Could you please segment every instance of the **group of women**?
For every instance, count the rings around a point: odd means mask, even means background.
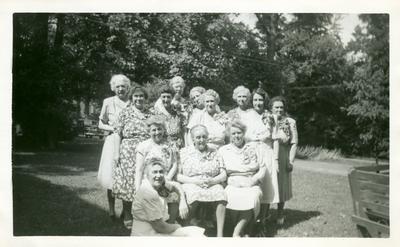
[[[278,203],[277,224],[283,224],[285,218],[283,213],[284,203],[292,197],[291,176],[297,144],[296,121],[285,114],[285,99],[278,96],[269,100],[267,93],[260,87],[251,93],[245,86],[239,86],[234,90],[233,97],[238,106],[226,113],[219,108],[220,97],[216,91],[199,87],[191,88],[188,101],[183,96],[185,81],[178,75],[159,88],[159,97],[152,107],[148,107],[148,95],[145,89],[139,86],[132,86],[130,81],[125,75],[114,75],[109,83],[116,95],[104,100],[100,115],[99,128],[109,132],[103,147],[98,175],[98,179],[103,187],[107,189],[110,217],[115,219],[115,198],[121,199],[123,203],[121,218],[127,228],[132,228],[132,235],[172,235],[179,236],[202,232],[195,228],[180,227],[177,221],[184,225],[196,225],[204,221],[216,221],[217,236],[223,236],[225,219],[234,226],[232,236],[245,236],[257,220],[266,225],[270,218],[269,210],[270,204]],[[210,218],[210,209],[215,217]],[[270,111],[266,108],[269,102]]]

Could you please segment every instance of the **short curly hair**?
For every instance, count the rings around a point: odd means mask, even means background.
[[[148,99],[148,93],[144,87],[140,86],[135,86],[131,88],[130,89],[129,94],[129,98],[132,98],[133,94],[138,91],[143,93],[146,100]]]
[[[246,133],[247,129],[247,127],[242,121],[238,119],[234,119],[233,121],[229,122],[226,128],[226,133],[229,138],[230,136],[230,132],[232,127],[238,128],[244,133]]]
[[[200,86],[195,86],[197,87],[193,87],[190,91],[189,94],[189,98],[192,99],[193,97],[194,92],[200,92],[198,93],[203,94],[206,90],[205,88]]]
[[[162,84],[158,90],[158,96],[161,96],[161,94],[166,93],[171,94],[172,97],[175,93],[173,89],[171,88],[172,87],[166,84],[163,84],[163,86]]]
[[[182,85],[184,89],[186,85],[185,83],[185,80],[180,76],[174,76],[171,80],[170,78],[169,86],[172,87],[174,87],[172,86],[179,83],[183,84]]]
[[[220,98],[219,95],[216,91],[212,89],[210,89],[206,90],[200,97],[200,100],[201,104],[205,105],[205,96],[212,96],[214,98],[216,106],[217,104],[218,106],[220,102]]]
[[[207,137],[209,134],[208,130],[206,126],[202,124],[197,124],[193,126],[190,130],[191,131],[189,131],[192,138],[194,137],[193,134],[194,136],[194,131],[198,129],[204,129],[206,131]]]
[[[282,102],[284,107],[283,107],[285,111],[286,109],[286,101],[284,97],[282,96],[276,96],[272,98],[269,102],[269,108],[272,112],[272,109],[274,102]]]
[[[149,129],[151,125],[153,125],[162,126],[166,131],[166,124],[165,126],[166,118],[161,115],[151,115],[146,121],[147,126]]]
[[[124,84],[128,86],[128,90],[131,86],[131,80],[130,82],[129,78],[122,74],[116,74],[111,77],[109,84],[112,91],[115,92],[115,84],[120,81],[124,83]]]
[[[235,102],[237,102],[237,97],[239,93],[243,92],[245,93],[247,97],[246,102],[248,104],[250,103],[251,95],[251,93],[249,89],[242,85],[239,86],[234,89],[232,97]]]

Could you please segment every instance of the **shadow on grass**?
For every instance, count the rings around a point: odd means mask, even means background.
[[[256,224],[254,235],[260,237],[274,237],[280,229],[287,229],[295,225],[308,220],[314,217],[321,215],[322,213],[318,211],[304,211],[289,209],[285,209],[285,220],[284,225],[280,226],[276,224],[276,218],[274,217],[276,214],[276,210],[271,208],[270,213],[272,216],[270,220],[263,226],[259,224]]]
[[[79,198],[78,194],[83,191],[69,189],[65,186],[55,185],[44,180],[28,175],[13,172],[13,192],[14,236],[126,236],[130,234],[123,226],[121,222],[114,222],[110,220],[106,211]]]
[[[76,175],[85,172],[98,170],[103,141],[99,140],[87,140],[82,138],[78,138],[70,142],[61,143],[57,149],[52,151],[26,152],[21,152],[13,150],[12,157],[12,161],[13,169],[20,170],[32,173],[37,173],[51,175],[61,174],[66,175]]]

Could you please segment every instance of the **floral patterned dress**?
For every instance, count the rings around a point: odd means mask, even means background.
[[[163,160],[165,170],[165,174],[168,174],[172,167],[174,163],[178,162],[177,151],[169,145],[168,141],[163,142],[159,144],[155,143],[152,139],[148,139],[138,144],[136,151],[136,155],[142,155],[144,159],[145,166],[151,158],[157,158]],[[166,199],[168,203],[178,202],[179,197],[177,193],[173,192],[172,191]]]
[[[278,179],[279,195],[279,201],[283,202],[287,201],[292,198],[292,180],[291,175],[292,173],[287,170],[289,163],[289,156],[290,152],[291,144],[298,144],[298,135],[296,125],[296,120],[286,116],[279,120],[277,124],[278,130],[275,136],[273,136],[273,139],[277,139],[279,142],[279,157],[278,161],[279,165]]]
[[[150,112],[155,115],[160,115],[165,118],[165,122],[168,141],[169,145],[177,150],[178,150],[184,146],[184,140],[183,140],[185,128],[184,129],[185,116],[179,112],[174,110],[170,113],[165,108],[162,104],[162,102],[158,103],[156,103],[153,108],[150,109]]]
[[[202,153],[193,146],[188,147],[184,148],[180,151],[181,163],[179,168],[179,172],[187,177],[210,178],[216,177],[220,174],[221,170],[225,168],[221,159],[217,153],[216,150],[208,148],[208,150],[204,153]],[[186,195],[187,203],[190,204],[196,201],[205,202],[226,201],[227,199],[226,194],[222,185],[220,184],[216,184],[208,188],[203,188],[195,184],[182,184],[182,187]]]
[[[134,180],[135,174],[136,148],[137,144],[149,138],[149,135],[147,129],[146,120],[150,117],[150,113],[147,111],[141,111],[131,104],[121,112],[116,125],[115,132],[119,134],[121,138],[120,151],[120,159],[119,163],[115,169],[114,177],[113,192],[117,198],[127,201],[133,201],[133,198],[135,190],[135,185]]]

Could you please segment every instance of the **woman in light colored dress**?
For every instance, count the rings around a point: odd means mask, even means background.
[[[114,172],[113,194],[118,198],[123,200],[122,218],[126,227],[130,228],[132,221],[131,209],[135,191],[135,185],[134,181],[135,175],[136,149],[137,144],[149,138],[146,121],[150,117],[150,113],[145,107],[145,100],[148,98],[147,93],[144,88],[136,86],[130,90],[131,98],[131,103],[126,108],[122,110],[116,123],[115,132],[118,134],[115,138],[115,142],[114,161],[116,165]]]
[[[145,171],[146,177],[138,189],[134,200],[132,209],[133,215],[133,220],[131,236],[204,236],[204,229],[197,227],[182,227],[178,224],[174,223],[168,223],[167,220],[169,219],[167,203],[165,197],[168,195],[169,191],[174,191],[180,195],[179,209],[181,218],[185,219],[188,214],[188,208],[185,200],[185,196],[183,191],[178,183],[166,180],[165,179],[165,166],[162,161],[155,158],[149,160]]]
[[[234,89],[232,99],[236,102],[237,106],[237,107],[227,112],[228,117],[231,121],[234,119],[242,119],[248,110],[250,106],[251,96],[250,90],[244,86],[240,85]]]
[[[228,200],[227,207],[227,217],[231,219],[235,226],[233,233],[234,237],[242,236],[247,230],[252,228],[254,221],[258,215],[260,208],[260,201],[262,197],[262,192],[260,186],[262,180],[265,174],[265,167],[264,162],[260,161],[257,146],[253,143],[246,143],[244,138],[246,130],[246,126],[238,120],[234,120],[228,127],[227,131],[230,136],[230,143],[220,148],[218,151],[222,158],[228,175],[226,191]]]
[[[184,126],[185,116],[180,112],[176,110],[172,105],[172,101],[174,93],[171,87],[167,85],[163,85],[159,90],[159,98],[155,104],[153,108],[150,109],[150,112],[155,115],[159,115],[164,117],[165,125],[166,129],[166,133],[169,145],[177,150],[181,149],[184,145],[184,136],[185,130]]]
[[[191,89],[189,93],[190,101],[187,107],[187,113],[188,117],[186,120],[183,124],[185,127],[185,146],[189,146],[193,144],[194,143],[190,143],[191,139],[192,138],[189,138],[190,133],[186,127],[189,122],[190,122],[192,117],[197,114],[201,112],[204,107],[200,99],[200,96],[206,91],[205,88],[204,88],[200,86],[196,86]]]
[[[298,137],[296,125],[296,121],[294,119],[287,116],[285,110],[286,106],[286,102],[284,98],[280,96],[278,96],[271,99],[270,104],[271,110],[274,115],[276,115],[277,121],[277,132],[273,135],[273,139],[277,140],[279,143],[278,166],[277,172],[278,180],[279,199],[278,208],[278,214],[277,223],[281,226],[284,222],[284,203],[292,198],[292,180],[291,176],[298,142]]]
[[[200,202],[213,204],[217,221],[217,237],[222,237],[225,217],[226,194],[222,185],[226,179],[226,172],[223,163],[216,150],[208,147],[207,143],[208,135],[207,128],[203,125],[196,125],[191,130],[191,135],[194,142],[193,146],[183,148],[180,153],[181,162],[177,179],[182,185],[183,190],[185,191],[187,202],[189,205],[190,211],[189,209],[190,215],[189,219],[193,218],[197,208]],[[204,217],[200,220],[204,222]]]
[[[167,181],[171,181],[175,179],[178,167],[178,149],[171,147],[167,138],[165,124],[165,119],[159,115],[154,115],[148,119],[147,124],[150,138],[138,144],[136,148],[136,161],[135,184],[135,188],[139,187],[143,179],[145,166],[148,161],[154,158],[162,160],[165,167],[165,177]],[[169,221],[174,222],[178,216],[178,195],[175,193],[170,193],[167,199],[170,218]]]
[[[261,185],[263,193],[263,197],[261,201],[261,209],[259,219],[262,222],[263,226],[270,217],[269,212],[270,204],[277,203],[279,202],[278,182],[277,176],[278,164],[277,160],[279,147],[277,141],[273,142],[272,137],[273,133],[276,133],[276,126],[274,123],[274,117],[266,108],[268,101],[268,94],[260,87],[253,92],[252,97],[253,108],[249,109],[246,116],[243,120],[248,128],[245,137],[247,142],[253,142],[257,143],[261,153],[265,155],[261,157],[265,163],[267,170]]]
[[[228,120],[224,112],[218,112],[217,109],[220,99],[218,93],[211,89],[210,89],[201,95],[201,101],[205,107],[200,113],[193,116],[187,126],[188,131],[194,126],[200,124],[206,126],[209,133],[208,144],[211,148],[217,149],[221,146],[225,144],[225,126]]]
[[[102,151],[97,178],[101,186],[107,190],[107,194],[109,209],[109,215],[113,221],[115,218],[115,199],[112,193],[113,179],[114,164],[113,160],[114,156],[114,142],[116,134],[114,131],[115,123],[119,114],[129,103],[129,98],[128,94],[131,83],[127,77],[121,74],[113,75],[110,81],[111,90],[117,95],[104,99],[99,118],[99,123],[98,128],[108,132],[109,135],[105,138],[105,140]]]

